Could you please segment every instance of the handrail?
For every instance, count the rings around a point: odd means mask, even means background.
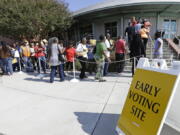
[[[179,55],[180,55],[180,47],[179,49],[178,45],[175,44],[172,40],[173,39],[165,39],[165,41],[167,41],[171,48]]]
[[[153,41],[151,36],[149,34],[150,44],[151,42],[150,47],[151,47],[150,50],[151,53],[150,56],[151,54],[150,58],[153,59]]]

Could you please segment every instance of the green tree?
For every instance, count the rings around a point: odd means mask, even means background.
[[[68,10],[68,6],[64,1],[50,0],[0,0],[0,35],[16,39],[18,39],[22,37],[30,38],[39,36],[37,37],[43,38],[53,34],[61,35],[71,26],[72,20],[70,11]]]

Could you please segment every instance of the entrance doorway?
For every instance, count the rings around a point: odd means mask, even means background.
[[[165,32],[164,38],[168,38],[173,39],[174,38],[177,31],[177,25],[176,20],[166,19],[165,19],[163,24],[163,28]]]

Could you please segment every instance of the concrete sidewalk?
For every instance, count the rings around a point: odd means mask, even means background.
[[[126,73],[120,76],[116,74],[106,77],[107,82],[101,83],[94,81],[93,76],[92,76],[85,80],[78,83],[70,83],[69,81],[61,82],[57,81],[53,84],[48,83],[50,79],[47,77],[42,80],[34,76],[34,74],[27,75],[26,73],[21,74],[15,73],[12,77],[4,76],[0,82],[0,135],[116,135],[115,129],[118,118],[121,111],[132,79],[130,74]],[[161,135],[180,135],[179,133],[166,125],[165,124]]]

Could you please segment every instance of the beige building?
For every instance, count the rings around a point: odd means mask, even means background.
[[[175,35],[178,36],[180,35],[180,0],[105,0],[107,1],[103,2],[97,4],[80,10],[73,13],[73,16],[76,21],[72,28],[69,36],[74,40],[78,40],[82,37],[87,35],[91,35],[92,37],[96,39],[98,38],[100,34],[104,34],[109,33],[113,36],[111,37],[116,37],[119,35],[124,35],[125,28],[128,26],[128,23],[131,17],[134,16],[137,18],[147,19],[152,23],[151,32],[151,36],[153,36],[155,32],[155,31],[160,29],[165,31],[165,37],[163,38],[173,38]]]

